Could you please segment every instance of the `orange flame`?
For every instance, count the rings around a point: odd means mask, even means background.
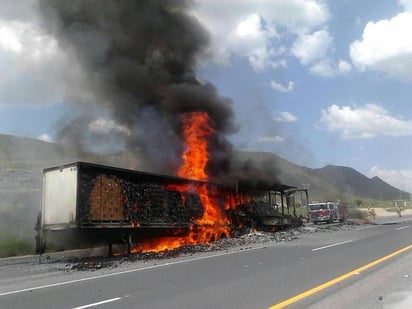
[[[185,149],[182,156],[183,163],[177,173],[178,176],[198,180],[207,181],[208,177],[205,170],[208,160],[208,151],[207,147],[208,145],[207,138],[216,132],[210,127],[208,114],[204,112],[197,112],[195,113],[187,114],[182,117],[183,127],[183,136],[185,140]]]
[[[162,237],[141,242],[134,248],[133,252],[146,251],[159,251],[169,249],[173,249],[188,244],[195,244],[208,243],[216,239],[229,236],[229,221],[224,210],[230,208],[230,204],[233,199],[229,199],[223,196],[216,186],[204,183],[188,187],[188,185],[169,185],[167,189],[172,189],[181,192],[187,192],[192,189],[198,194],[203,207],[203,214],[201,218],[197,219],[191,227],[187,236],[181,237]],[[208,176],[205,169],[209,159],[208,152],[208,138],[216,133],[210,125],[207,112],[194,112],[182,116],[183,132],[182,132],[185,143],[185,149],[182,155],[183,163],[178,171],[177,176],[200,181],[208,181]]]

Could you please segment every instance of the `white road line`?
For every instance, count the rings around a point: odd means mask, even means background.
[[[114,298],[98,302],[85,305],[77,307],[71,308],[74,309],[82,309],[96,306],[104,304],[111,302],[112,302],[122,299],[119,297],[115,297],[117,298]]]
[[[396,231],[408,228],[410,226],[408,225],[406,226],[405,226],[394,229]]]
[[[163,267],[167,266],[180,264],[212,258],[217,257],[235,254],[256,250],[277,246],[279,245],[279,243],[275,243],[271,245],[267,244],[260,246],[249,248],[241,249],[237,251],[230,252],[226,252],[217,254],[184,260],[172,262],[167,262],[163,264],[150,266],[117,272],[79,279],[54,283],[46,285],[39,286],[27,288],[23,289],[0,293],[0,297],[3,296],[15,294],[25,292],[60,286],[72,284],[87,281],[103,278],[116,276],[131,273]]]
[[[332,247],[345,244],[353,241],[355,240],[347,240],[349,241],[344,241],[342,242],[329,245],[317,248],[312,249],[312,251],[316,251]]]
[[[367,226],[359,228],[355,228],[352,230],[357,231],[368,229],[373,228],[375,228],[379,226],[377,225],[369,225],[371,226]]]

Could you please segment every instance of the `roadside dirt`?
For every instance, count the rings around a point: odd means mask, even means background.
[[[385,210],[387,209],[381,208],[369,208],[374,210],[376,214],[376,217],[398,217],[398,216],[397,212],[389,212]],[[407,216],[412,215],[412,209],[406,209],[401,211],[402,216]],[[360,208],[358,209],[367,213],[368,212],[368,208]]]

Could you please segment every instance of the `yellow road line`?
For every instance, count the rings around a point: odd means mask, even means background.
[[[362,272],[372,267],[389,259],[406,251],[412,249],[412,244],[403,248],[380,258],[360,267],[353,270],[340,276],[328,281],[321,284],[294,296],[281,302],[268,307],[268,309],[274,309],[283,308],[289,305],[305,298],[321,291],[344,280],[349,278]]]

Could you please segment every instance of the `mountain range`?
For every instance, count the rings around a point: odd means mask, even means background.
[[[41,205],[42,175],[42,169],[78,161],[84,161],[126,168],[131,168],[137,165],[135,159],[130,155],[125,153],[107,156],[97,155],[79,152],[70,147],[28,138],[0,134],[0,235],[6,237],[12,234],[22,238],[32,237],[35,220]],[[365,199],[388,200],[409,198],[410,194],[392,186],[377,177],[370,178],[349,167],[329,165],[321,168],[312,169],[292,163],[272,153],[258,152],[236,152],[236,159],[240,162],[252,161],[258,163],[269,164],[275,172],[273,179],[280,183],[301,188],[307,188],[309,192],[309,200],[346,200]]]
[[[309,192],[309,196],[310,200],[331,200],[344,199],[350,201],[356,199],[393,200],[402,199],[409,199],[410,193],[398,189],[382,180],[378,177],[369,178],[352,168],[344,166],[327,165],[321,168],[310,168],[298,165],[288,161],[272,153],[256,152],[243,152],[238,154],[241,160],[253,160],[256,162],[269,162],[277,172],[276,179],[285,184],[301,188],[307,188]]]

